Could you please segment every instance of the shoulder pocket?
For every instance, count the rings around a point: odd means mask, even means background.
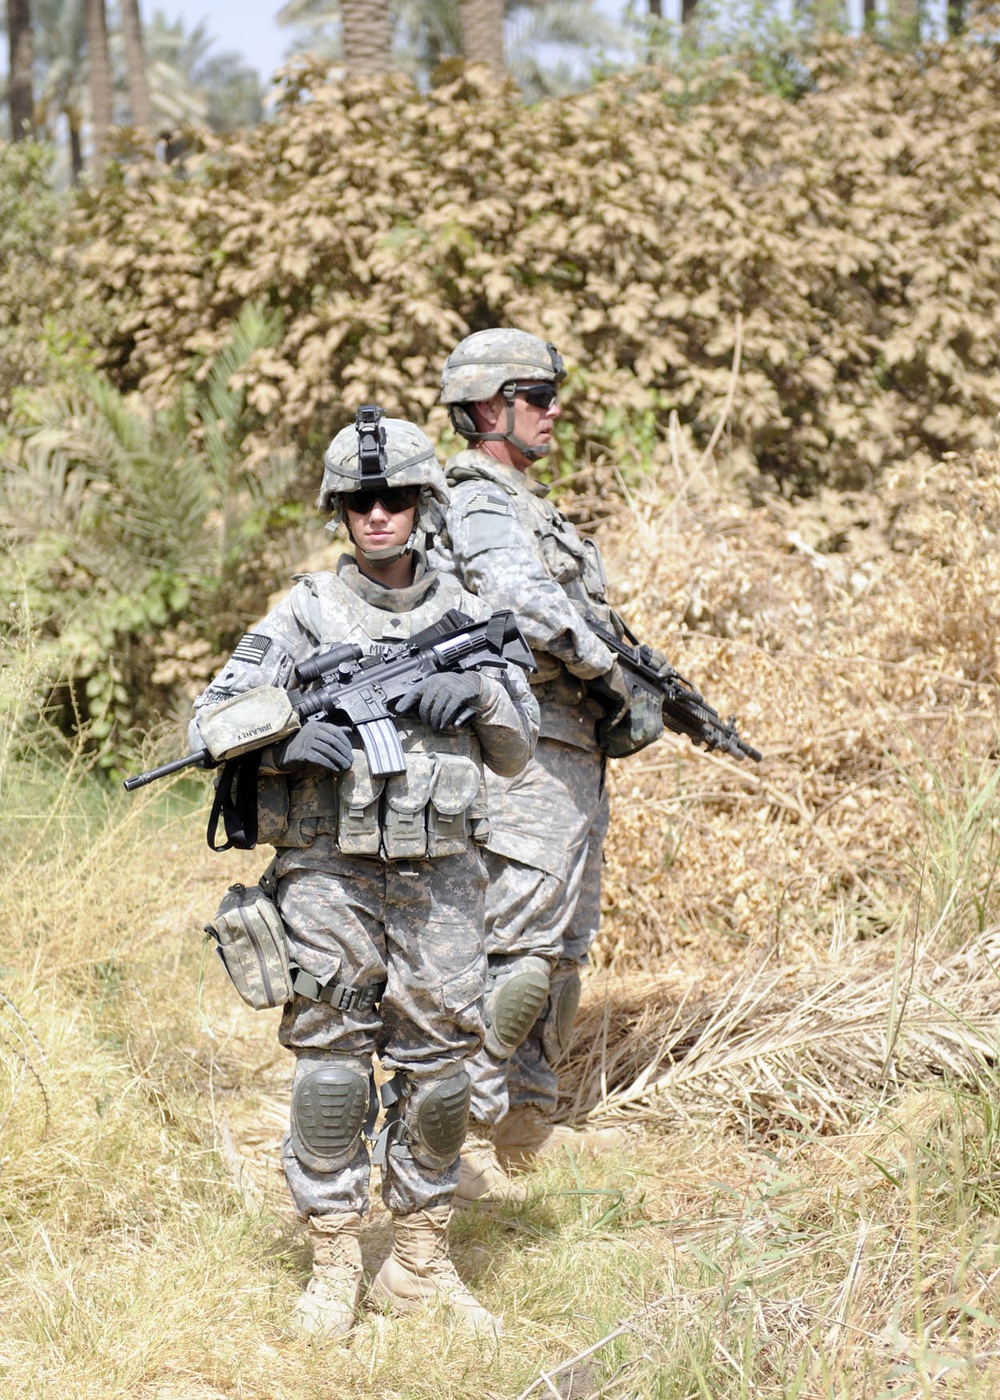
[[[554,580],[562,585],[581,578],[584,571],[584,553],[580,539],[569,532],[557,518],[550,518],[540,532],[540,541],[543,558],[547,571]]]
[[[465,511],[462,543],[466,557],[472,557],[489,549],[508,547],[516,541],[518,535],[516,520],[511,504],[507,499],[499,495],[476,494],[471,499]]]
[[[583,548],[583,561],[582,580],[589,597],[602,602],[606,598],[607,578],[600,552],[595,542],[588,538],[581,540]]]

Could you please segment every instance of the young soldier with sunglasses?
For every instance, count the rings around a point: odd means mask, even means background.
[[[602,848],[608,823],[604,757],[596,740],[596,724],[617,704],[623,712],[629,699],[616,659],[584,622],[584,608],[608,620],[603,566],[596,545],[581,538],[530,475],[532,465],[548,453],[559,409],[557,388],[566,375],[556,347],[519,329],[492,329],[469,335],[447,356],[440,394],[455,427],[470,443],[445,466],[452,497],[431,557],[491,607],[512,609],[539,668],[530,680],[541,711],[540,737],[532,760],[517,777],[488,776],[491,831],[484,854],[489,876],[486,898],[488,980],[485,1048],[472,1060],[472,1131],[464,1151],[456,1201],[522,1199],[524,1188],[509,1178],[503,1166],[523,1168],[536,1156],[569,1148],[602,1150],[622,1143],[617,1130],[575,1132],[552,1121],[557,1104],[557,1064],[569,1044],[580,994],[579,972],[598,929]],[[602,708],[588,693],[588,683],[596,680],[608,701]]]
[[[519,667],[500,665],[485,671],[434,673],[395,706],[406,772],[375,775],[356,733],[329,721],[309,720],[290,737],[262,751],[258,835],[278,852],[270,871],[292,962],[300,972],[282,1017],[278,1038],[295,1056],[289,1131],[282,1150],[286,1181],[313,1245],[312,1276],[293,1317],[302,1331],[334,1337],[352,1328],[362,1286],[360,1228],[369,1200],[369,1134],[377,1117],[371,1055],[393,1079],[382,1090],[387,1126],[381,1138],[382,1196],[393,1220],[393,1248],[371,1286],[375,1300],[401,1312],[435,1302],[478,1331],[496,1323],[461,1282],[448,1255],[447,1234],[470,1098],[469,1059],[483,1043],[483,864],[479,851],[486,832],[483,767],[512,776],[528,761],[537,731],[538,707]],[[377,656],[443,619],[453,608],[480,621],[493,610],[426,563],[427,535],[439,524],[448,493],[432,445],[419,428],[368,406],[333,439],[326,453],[319,507],[334,528],[343,521],[356,551],[341,556],[336,571],[301,575],[285,599],[239,643],[227,665],[197,701],[190,741],[198,748],[198,711],[257,686],[291,686],[295,667],[344,642]]]

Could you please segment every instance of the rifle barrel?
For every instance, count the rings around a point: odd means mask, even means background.
[[[208,749],[201,749],[122,781],[124,789],[130,792],[168,775],[191,766],[209,766],[210,758]]]
[[[718,714],[689,682],[672,668],[668,674],[660,674],[643,660],[642,646],[621,618],[622,626],[633,645],[627,645],[593,616],[589,614],[586,619],[591,629],[627,667],[647,685],[662,696],[664,722],[672,731],[685,734],[696,744],[704,744],[710,748],[719,748],[740,760],[745,756],[756,762],[762,761],[762,753],[741,738],[732,718],[724,723]]]

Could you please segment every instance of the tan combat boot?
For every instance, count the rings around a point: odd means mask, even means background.
[[[564,1125],[556,1125],[535,1105],[514,1107],[492,1130],[492,1138],[499,1159],[506,1167],[525,1168],[538,1158],[555,1158],[566,1149],[574,1155],[588,1153],[596,1154],[622,1150],[627,1140],[625,1132],[618,1128],[576,1130]]]
[[[467,1137],[461,1152],[458,1183],[454,1199],[455,1207],[465,1208],[475,1204],[486,1205],[523,1202],[527,1197],[526,1187],[512,1179],[500,1164],[493,1144],[486,1138],[476,1134]]]
[[[427,1305],[440,1304],[475,1332],[499,1335],[501,1323],[482,1307],[461,1281],[449,1256],[447,1233],[452,1209],[445,1206],[393,1216],[393,1248],[376,1276],[371,1291],[372,1299],[387,1305],[397,1313],[412,1313]]]
[[[309,1217],[309,1234],[313,1249],[312,1277],[293,1310],[292,1322],[296,1330],[307,1334],[330,1338],[346,1335],[353,1326],[361,1288],[362,1264],[360,1241],[361,1216],[354,1212]]]

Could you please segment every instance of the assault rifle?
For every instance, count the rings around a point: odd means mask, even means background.
[[[592,631],[618,657],[632,700],[633,716],[603,726],[602,747],[611,756],[623,756],[644,747],[662,734],[664,725],[674,732],[686,734],[694,744],[721,750],[738,759],[746,756],[759,763],[763,755],[738,735],[734,716],[722,721],[717,711],[708,704],[694,686],[671,667],[658,667],[650,647],[640,643],[622,619],[615,614],[615,619],[627,639],[627,643],[591,613],[586,613],[586,619]]]
[[[362,742],[373,777],[406,772],[406,760],[392,716],[394,705],[426,678],[440,671],[470,671],[511,662],[531,671],[537,668],[511,611],[496,611],[487,621],[477,622],[453,608],[441,620],[409,640],[384,646],[380,655],[364,656],[359,646],[345,643],[296,666],[293,677],[301,685],[313,685],[311,690],[258,686],[201,711],[198,725],[205,747],[123,781],[128,792],[188,767],[210,768],[263,748],[290,735],[314,716],[353,726]],[[466,723],[475,713],[470,707],[457,717],[456,724]]]

